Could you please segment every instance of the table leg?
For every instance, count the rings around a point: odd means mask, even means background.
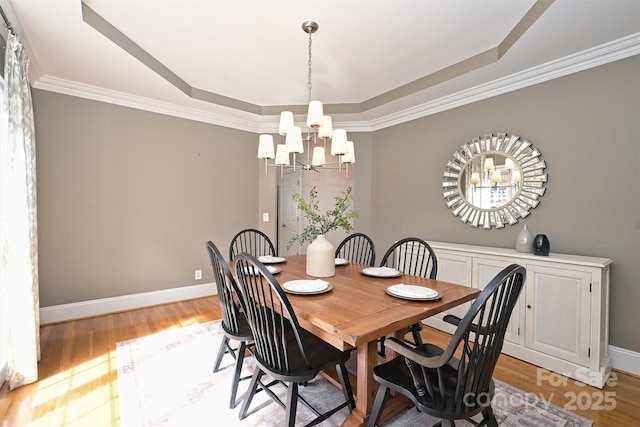
[[[377,340],[372,342],[364,343],[357,347],[357,376],[356,399],[356,407],[343,423],[342,426],[364,426],[366,423],[371,412],[377,389],[377,384],[373,378],[373,369],[377,363]]]

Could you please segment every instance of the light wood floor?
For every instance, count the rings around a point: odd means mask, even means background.
[[[217,297],[208,297],[159,306],[61,323],[41,326],[41,361],[39,365],[39,382],[11,391],[0,389],[0,418],[2,427],[25,426],[92,426],[120,426],[120,416],[115,353],[116,343],[162,331],[221,318]],[[594,421],[596,427],[636,426],[640,424],[640,378],[614,371],[617,381],[601,390],[582,385],[507,356],[502,356],[495,371],[496,378],[537,395],[560,406],[570,405],[575,407],[574,411]],[[444,346],[449,335],[428,328],[424,338]]]

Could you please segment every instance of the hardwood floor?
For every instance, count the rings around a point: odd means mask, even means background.
[[[0,417],[2,427],[25,426],[120,426],[119,404],[115,353],[116,343],[162,331],[221,318],[217,297],[208,297],[164,305],[55,324],[45,325],[41,328],[41,358],[38,382],[10,391],[5,386],[0,392]],[[594,427],[636,426],[640,421],[640,378],[619,372],[614,372],[616,378],[602,390],[586,386],[504,355],[500,358],[494,377],[534,394],[559,406],[565,406],[594,421]],[[425,338],[440,345],[446,345],[448,334],[426,328],[424,332]]]

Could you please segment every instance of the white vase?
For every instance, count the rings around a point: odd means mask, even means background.
[[[307,248],[306,253],[306,273],[311,276],[316,277],[331,277],[335,275],[335,250],[331,242],[326,239],[324,235],[319,235],[314,240]]]
[[[526,224],[525,224],[522,230],[518,234],[516,238],[515,248],[518,252],[527,253],[533,253],[533,242],[534,236],[529,230]]]

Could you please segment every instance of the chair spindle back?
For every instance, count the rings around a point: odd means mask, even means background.
[[[353,233],[345,238],[338,246],[335,253],[336,257],[343,258],[351,262],[373,266],[376,258],[375,246],[371,238],[363,233]]]
[[[208,241],[206,245],[211,263],[223,317],[222,322],[223,329],[228,333],[235,335],[240,334],[239,322],[239,318],[244,315],[239,297],[239,290],[230,269],[216,245],[212,241]]]
[[[408,237],[395,242],[387,251],[383,257],[380,266],[392,267],[406,274],[435,279],[437,275],[437,259],[435,253],[429,244],[420,238]]]
[[[229,249],[229,260],[233,261],[235,255],[245,252],[253,255],[257,257],[265,255],[274,256],[277,254],[274,246],[269,237],[262,231],[255,229],[244,229],[239,232],[232,238]]]
[[[264,265],[252,255],[243,252],[235,257],[235,270],[240,291],[244,299],[247,319],[254,335],[256,360],[270,371],[285,375],[293,372],[306,374],[311,371],[311,367],[307,351],[300,333],[301,327],[286,295],[277,281]],[[291,366],[293,360],[303,360],[305,366]]]

